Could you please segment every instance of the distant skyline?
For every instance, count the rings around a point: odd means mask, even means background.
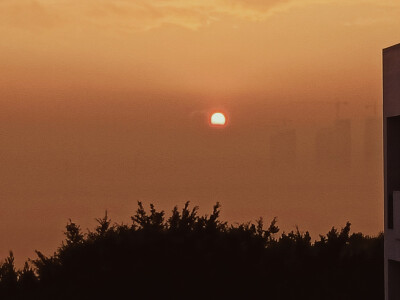
[[[34,255],[33,249],[47,251],[57,246],[69,217],[87,229],[107,209],[114,222],[128,222],[139,200],[166,210],[189,200],[203,212],[209,211],[216,200],[222,203],[222,217],[231,222],[251,221],[261,216],[267,221],[277,216],[280,227],[290,231],[297,224],[301,230],[310,230],[313,236],[351,221],[353,230],[372,235],[383,229],[382,144],[382,84],[381,49],[400,42],[396,33],[400,26],[398,1],[321,0],[273,1],[239,0],[140,1],[2,0],[0,4],[0,212],[0,257],[5,257],[11,248],[19,261]],[[208,114],[220,110],[227,112],[229,125],[222,130],[209,127]]]

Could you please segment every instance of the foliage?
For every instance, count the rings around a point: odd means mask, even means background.
[[[0,299],[157,299],[218,299],[236,298],[251,299],[259,298],[266,299],[383,299],[383,234],[371,237],[358,233],[350,234],[350,222],[339,230],[333,227],[326,235],[322,235],[312,243],[310,233],[296,230],[278,235],[279,231],[275,217],[266,229],[262,217],[254,223],[230,225],[220,220],[220,204],[215,204],[210,215],[198,216],[198,207],[191,208],[188,201],[180,211],[174,206],[170,217],[166,219],[164,211],[157,211],[153,204],[147,212],[142,203],[138,201],[138,207],[130,225],[112,224],[106,212],[103,218],[96,219],[98,224],[94,230],[84,234],[78,225],[69,220],[66,226],[65,239],[55,253],[48,257],[37,251],[37,258],[26,263],[21,271],[15,269],[13,252],[0,265]]]

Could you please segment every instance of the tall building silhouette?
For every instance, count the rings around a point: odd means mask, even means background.
[[[329,168],[329,169],[333,166],[334,148],[333,128],[329,127],[325,127],[318,130],[316,134],[315,141],[315,162],[318,167],[326,169]]]
[[[385,300],[396,300],[400,299],[400,83],[400,44],[383,49],[383,118],[384,140],[384,208],[385,214],[384,237],[385,292]]]
[[[271,167],[275,169],[288,169],[292,168],[296,165],[297,141],[297,137],[295,129],[285,129],[277,132],[270,137],[270,153]]]
[[[351,129],[351,119],[336,119],[334,123],[334,149],[335,155],[334,160],[335,164],[340,168],[347,168],[351,167],[352,144]]]
[[[331,127],[325,127],[318,130],[315,137],[315,162],[317,166],[330,170],[332,169],[343,170],[351,167],[352,144],[351,131],[351,119],[336,119]]]
[[[363,139],[364,141],[363,145],[364,155],[364,161],[366,166],[374,165],[380,163],[379,159],[381,154],[381,145],[380,141],[382,128],[380,119],[376,117],[369,117],[365,120],[364,127]]]

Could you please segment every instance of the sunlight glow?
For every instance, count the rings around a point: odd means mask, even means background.
[[[226,118],[224,114],[219,112],[215,112],[217,113],[212,114],[211,119],[211,124],[217,126],[224,126],[226,123]]]

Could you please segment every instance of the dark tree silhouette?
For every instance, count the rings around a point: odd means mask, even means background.
[[[22,270],[15,270],[13,252],[0,264],[0,299],[166,299],[316,299],[320,300],[339,299],[383,299],[383,234],[371,237],[358,233],[350,234],[350,222],[339,230],[333,227],[326,235],[322,235],[313,243],[309,233],[296,230],[278,235],[279,231],[275,217],[266,229],[262,217],[254,223],[230,225],[219,220],[220,212],[219,202],[214,206],[210,215],[198,216],[198,207],[190,208],[188,201],[181,210],[174,206],[171,216],[166,219],[164,211],[157,211],[153,204],[147,212],[142,203],[138,201],[138,209],[131,218],[132,224],[113,224],[106,211],[104,217],[96,219],[97,225],[93,231],[84,234],[79,226],[70,220],[66,226],[65,239],[53,255],[47,257],[37,250],[37,258],[26,262]]]

